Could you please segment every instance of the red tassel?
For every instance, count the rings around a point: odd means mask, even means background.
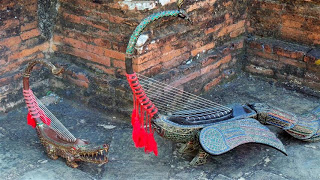
[[[151,139],[150,137],[150,142],[152,150],[153,151],[155,156],[158,156],[158,152],[157,143],[154,138],[154,134],[152,134],[154,133],[150,134]]]
[[[36,122],[32,117],[30,113],[31,112],[28,112],[27,117],[27,124],[34,128],[36,127]]]
[[[158,156],[157,144],[154,138],[154,134],[152,133],[148,133],[147,136],[147,142],[144,150],[146,154],[147,153],[154,152],[155,156]]]
[[[146,140],[146,134],[145,129],[140,127],[139,136],[139,140],[137,146],[139,148],[141,148],[145,147],[146,143],[147,138]]]
[[[145,153],[149,153],[152,152],[152,148],[150,142],[150,134],[148,133],[146,137],[147,137],[146,140],[147,138],[145,149],[144,148]]]
[[[129,84],[133,92],[133,110],[132,114],[131,123],[133,127],[132,136],[134,143],[137,148],[145,147],[145,152],[148,153],[153,152],[156,156],[158,155],[157,144],[154,139],[152,127],[151,122],[152,117],[158,112],[158,110],[146,95],[139,82],[137,77],[135,73],[131,74],[126,74]]]
[[[139,141],[140,135],[140,124],[138,118],[136,118],[138,117],[134,118],[133,129],[132,134],[132,138],[136,147],[139,147],[137,146]]]
[[[131,123],[133,127],[135,120],[135,118],[137,118],[136,108],[135,110],[134,108],[132,112]]]

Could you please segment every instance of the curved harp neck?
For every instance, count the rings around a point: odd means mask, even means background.
[[[38,64],[40,64],[46,66],[54,75],[58,75],[62,73],[63,72],[63,68],[58,68],[51,63],[43,60],[31,60],[33,61],[29,62],[24,72],[23,77],[23,88],[24,90],[28,90],[30,86],[29,85],[29,78],[34,67],[35,66]]]

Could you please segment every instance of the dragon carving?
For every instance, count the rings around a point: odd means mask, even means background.
[[[54,160],[58,159],[58,157],[66,158],[66,164],[74,169],[78,167],[77,161],[89,162],[92,163],[103,164],[108,162],[107,153],[108,153],[109,145],[105,144],[101,146],[92,146],[88,141],[80,139],[74,137],[53,114],[42,104],[40,100],[36,98],[29,86],[29,78],[33,67],[39,64],[43,65],[50,69],[54,75],[59,75],[63,72],[63,68],[56,68],[52,63],[41,60],[32,60],[28,65],[23,75],[23,93],[28,110],[29,111],[27,119],[28,119],[28,124],[35,128],[36,128],[37,134],[49,157]]]

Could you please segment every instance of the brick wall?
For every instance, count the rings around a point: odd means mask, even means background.
[[[245,69],[250,72],[286,82],[302,87],[307,86],[320,91],[320,67],[315,65],[315,61],[320,58],[320,2],[316,0],[294,0],[290,1],[274,0],[252,0],[249,7],[249,20],[248,32],[251,36],[248,40],[248,61]]]
[[[94,70],[99,70],[112,75],[124,75],[124,67],[125,49],[130,36],[136,26],[143,18],[152,13],[158,11],[172,9],[176,9],[174,1],[168,2],[165,7],[159,3],[154,6],[152,1],[145,7],[152,7],[152,10],[144,10],[138,11],[127,6],[126,1],[113,3],[102,1],[73,1],[59,0],[58,21],[55,28],[53,40],[53,49],[58,55],[61,53],[79,57],[83,59],[79,64],[89,67]],[[154,75],[160,68],[169,69],[182,63],[188,59],[198,57],[206,52],[234,39],[242,35],[245,31],[245,1],[234,2],[225,0],[211,0],[190,3],[185,7],[190,14],[194,14],[193,20],[195,25],[190,25],[182,20],[178,19],[171,20],[167,19],[165,21],[154,23],[151,30],[149,27],[144,35],[148,37],[147,41],[138,52],[138,57],[135,61],[135,70],[139,72],[146,70]],[[159,57],[160,53],[164,56]],[[130,5],[135,4],[132,1]]]
[[[77,85],[69,90],[73,94],[81,89],[82,99],[90,105],[99,108],[110,110],[124,109],[131,99],[129,88],[124,77],[125,70],[124,63],[126,46],[134,29],[142,19],[155,12],[176,9],[175,0],[158,2],[152,1],[117,1],[113,3],[105,1],[91,1],[81,0],[73,1],[59,0],[57,20],[53,33],[52,48],[57,59],[56,61],[66,65],[68,72],[67,83]],[[246,0],[237,1],[229,0],[209,0],[205,1],[191,2],[187,1],[183,8],[192,16],[193,26],[184,20],[177,18],[167,18],[151,24],[142,34],[144,38],[137,48],[137,55],[133,62],[135,71],[152,76],[157,74],[158,79],[175,86],[197,93],[210,89],[222,80],[232,76],[237,69],[235,65],[240,58],[243,48],[246,19]]]
[[[47,42],[45,37],[41,35],[41,32],[38,26],[37,12],[38,8],[37,0],[20,0],[18,1],[2,0],[0,6],[0,111],[4,111],[22,102],[22,94],[21,90],[22,86],[22,71],[25,65],[29,60],[36,59],[40,59],[44,58],[45,54],[49,47],[49,43]],[[38,77],[38,79],[33,81],[34,83],[40,85],[42,83],[42,79]]]
[[[319,29],[319,2],[315,0],[300,1],[266,0],[202,0],[198,1],[186,1],[183,7],[191,17],[193,24],[177,18],[167,18],[154,23],[144,31],[137,47],[137,55],[133,62],[135,71],[146,74],[167,83],[198,94],[211,88],[222,81],[236,75],[243,67],[246,71],[278,80],[280,79],[319,90],[320,84],[319,66],[315,67],[314,62],[320,58]],[[124,62],[126,45],[132,32],[143,18],[155,12],[176,9],[175,0],[143,1],[115,0],[30,0],[12,1],[4,0],[0,6],[0,111],[4,111],[22,101],[21,88],[21,80],[22,70],[30,59],[45,58],[66,68],[66,73],[63,79],[48,78],[46,71],[41,71],[40,76],[33,80],[35,87],[44,87],[43,91],[49,88],[45,82],[50,81],[50,89],[55,89],[60,95],[80,100],[91,106],[105,110],[113,110],[126,111],[126,107],[130,105],[130,92],[124,76]]]

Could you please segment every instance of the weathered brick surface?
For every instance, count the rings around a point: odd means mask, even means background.
[[[272,37],[278,39],[295,42],[300,44],[302,43],[308,45],[320,45],[320,10],[319,12],[320,5],[319,1],[315,1],[293,0],[289,1],[275,0],[271,1],[267,0],[251,0],[249,8],[250,32],[256,35],[261,36],[265,36]]]
[[[205,0],[197,2],[192,2],[186,1],[184,7],[188,13],[197,14],[192,17],[193,25],[179,18],[166,18],[150,25],[143,33],[148,37],[146,42],[137,48],[137,55],[133,62],[135,71],[149,75],[154,75],[158,74],[161,78],[165,73],[166,82],[184,88],[188,88],[188,86],[194,82],[199,82],[198,90],[207,90],[224,78],[223,74],[226,69],[234,69],[229,65],[236,62],[237,57],[243,48],[243,37],[245,33],[246,0],[236,2],[229,0]],[[130,9],[128,6],[118,6],[122,3],[104,2],[96,3],[84,0],[74,1],[59,0],[60,4],[58,12],[57,23],[54,29],[53,42],[52,50],[58,55],[65,54],[73,56],[78,60],[72,61],[80,67],[86,67],[97,73],[106,73],[112,76],[121,77],[125,74],[124,67],[124,62],[126,45],[133,30],[144,17],[158,11],[165,10],[176,9],[175,5],[173,1],[164,6],[157,4],[156,8],[148,11],[139,11]],[[214,54],[218,54],[215,60],[210,59]],[[92,83],[96,83],[89,80],[89,89]],[[210,71],[215,71],[214,76],[207,75],[213,73]],[[218,77],[219,81],[212,81]],[[196,90],[189,87],[192,92]],[[77,84],[74,80],[72,84]],[[203,78],[210,77],[210,79]]]
[[[45,55],[43,54],[49,49],[49,43],[45,42],[38,27],[37,14],[37,0],[23,0],[19,1],[5,1],[0,3],[0,76],[0,111],[5,111],[22,102],[22,95],[21,91],[22,71],[24,68],[28,61],[35,59],[43,59]],[[31,81],[35,84],[39,84],[44,78],[38,77],[38,79]]]
[[[158,21],[145,29],[143,35],[147,37],[146,42],[137,47],[134,63],[134,70],[191,92],[198,93],[208,90],[220,82],[236,74],[241,68],[252,73],[269,77],[278,80],[285,80],[316,89],[320,89],[319,66],[315,66],[314,62],[319,59],[320,31],[320,21],[319,2],[315,0],[304,1],[300,0],[287,1],[279,0],[200,0],[198,1],[185,1],[183,7],[190,14],[193,24],[178,18],[167,18]],[[54,8],[57,12],[48,11],[48,17],[54,17],[51,21],[53,29],[44,32],[43,12],[41,18],[38,17],[39,7],[36,0],[4,1],[0,6],[0,112],[17,103],[8,103],[17,93],[21,86],[21,69],[30,60],[50,57],[57,63],[67,68],[65,76],[62,80],[51,80],[61,93],[71,97],[77,97],[92,106],[106,110],[112,110],[117,109],[124,110],[131,98],[124,78],[125,70],[124,62],[126,46],[130,36],[134,29],[144,17],[159,11],[176,9],[176,3],[172,0],[163,6],[159,3],[152,8],[141,10],[141,6],[137,4],[134,9],[120,1],[59,0]],[[66,92],[74,92],[73,96],[60,90],[67,88]],[[10,84],[13,79],[18,82]],[[18,102],[20,98],[11,101]]]
[[[193,58],[198,55],[203,54],[216,47],[216,43],[222,44],[233,38],[237,38],[245,33],[245,22],[244,18],[246,15],[245,0],[240,1],[236,3],[230,0],[208,0],[210,1],[192,2],[186,2],[185,9],[190,13],[197,13],[197,16],[193,17],[194,25],[189,24],[180,19],[171,18],[172,20],[167,19],[160,21],[160,25],[153,25],[145,30],[145,34],[148,35],[148,41],[139,49],[137,59],[134,60],[135,66],[135,70],[139,72],[157,72],[162,66],[166,69],[173,68],[182,63],[182,56],[186,60]],[[53,42],[57,46],[70,46],[73,51],[63,51],[64,48],[55,48],[54,51],[70,54],[96,63],[114,71],[108,71],[112,74],[125,70],[123,62],[125,57],[125,48],[131,34],[138,23],[145,17],[153,12],[161,10],[176,9],[175,4],[171,2],[166,6],[157,5],[156,8],[147,12],[145,11],[130,10],[125,6],[118,6],[119,2],[102,2],[96,3],[84,0],[76,1],[72,1],[60,0],[60,6],[58,12],[58,20],[55,28]],[[75,54],[73,48],[80,49],[89,54],[92,53],[100,56],[99,48],[105,51],[104,56],[110,59],[111,63],[102,63],[95,61],[90,57],[83,56],[81,53]],[[67,42],[68,37],[77,42]],[[210,16],[209,12],[215,12],[215,16]],[[180,63],[172,63],[179,58]],[[219,6],[221,8],[216,10],[215,6]],[[220,38],[212,40],[216,36]],[[234,10],[238,11],[231,13]]]
[[[317,54],[320,43],[319,39],[320,19],[320,5],[319,1],[309,0],[311,1],[297,0],[288,1],[276,0],[271,1],[265,0],[251,0],[248,14],[250,23],[247,31],[256,37],[248,40],[247,48],[249,56],[245,69],[256,74],[266,75],[277,80],[288,81],[299,85],[312,87],[313,89],[320,90],[319,85],[319,68],[313,63],[320,58]]]
[[[244,69],[252,73],[267,76],[276,80],[289,81],[295,84],[306,86],[310,87],[314,89],[319,90],[319,86],[316,85],[319,83],[320,76],[319,72],[320,72],[319,66],[315,65],[316,60],[320,59],[320,51],[319,49],[304,45],[300,45],[293,43],[287,43],[279,40],[275,40],[264,38],[260,38],[256,37],[247,40],[248,47],[247,51],[249,55],[248,58],[247,64]]]

